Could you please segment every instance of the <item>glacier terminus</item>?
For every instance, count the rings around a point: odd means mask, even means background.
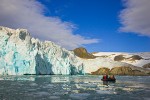
[[[16,29],[16,30],[1,26],[0,29],[0,74],[3,75],[17,75],[32,74],[43,75],[41,74],[53,75],[57,74],[58,75],[69,75],[84,74],[84,67],[83,63],[79,61],[72,51],[69,51],[57,45],[52,42],[48,41],[44,41],[44,42],[37,39],[31,37],[29,33],[26,29]]]

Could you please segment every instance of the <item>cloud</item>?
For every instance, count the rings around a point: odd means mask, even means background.
[[[143,35],[146,36],[150,36],[150,12],[149,14],[150,8],[150,0],[123,0],[124,6],[125,4],[125,9],[122,10],[119,16],[120,20],[120,22],[122,25],[119,30],[122,32],[133,32],[143,36]]]
[[[5,26],[13,28],[24,28],[28,29],[30,33],[32,33],[31,35],[42,40],[49,40],[54,42],[68,49],[72,49],[83,45],[86,44],[96,43],[100,40],[96,39],[87,39],[87,38],[80,35],[76,34],[73,33],[75,26],[74,24],[67,22],[62,21],[60,18],[56,17],[48,17],[44,15],[45,11],[47,11],[46,7],[39,2],[35,0],[1,0],[0,3],[0,24],[1,26]]]

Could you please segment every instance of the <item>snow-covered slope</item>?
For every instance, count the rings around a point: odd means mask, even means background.
[[[84,69],[86,73],[92,73],[97,74],[104,71],[107,67],[110,71],[110,74],[112,70],[114,75],[115,74],[119,73],[123,75],[145,75],[150,73],[150,69],[146,67],[149,67],[150,59],[150,54],[149,52],[139,53],[131,53],[115,52],[100,52],[96,53],[93,53],[94,56],[96,56],[96,58],[80,58],[80,61],[83,62],[84,66]],[[145,68],[143,68],[143,64],[144,65],[147,64]],[[115,71],[115,72],[113,71],[114,69]]]
[[[119,60],[119,62],[123,62],[134,65],[134,66],[141,67],[146,64],[150,63],[150,52],[146,52],[136,53],[132,53],[118,52],[97,52],[99,53],[95,53],[92,55],[98,56],[102,58],[108,58],[114,61],[116,56],[122,55],[123,58]]]
[[[86,73],[90,73],[95,71],[99,69],[100,68],[106,67],[110,69],[111,69],[115,67],[126,66],[131,66],[129,64],[115,61],[112,60],[107,58],[97,58],[93,59],[81,59],[82,63],[83,61],[84,66],[87,66],[84,68]]]
[[[16,29],[16,30],[4,27],[0,27],[0,75],[12,75],[35,74],[84,74],[84,69],[82,64],[77,58],[74,54],[74,53],[65,49],[60,47],[61,46],[56,45],[52,42],[48,41],[42,42],[37,39],[31,37],[27,30],[23,29]]]

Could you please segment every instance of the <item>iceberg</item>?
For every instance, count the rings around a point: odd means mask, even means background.
[[[84,66],[82,62],[80,62],[73,52],[74,51],[69,51],[64,48],[61,47],[50,41],[41,41],[37,39],[30,36],[29,32],[25,29],[12,29],[5,27],[0,26],[0,75],[15,75],[34,74],[40,75],[44,74],[51,75],[57,74],[62,75],[69,75],[84,74]]]

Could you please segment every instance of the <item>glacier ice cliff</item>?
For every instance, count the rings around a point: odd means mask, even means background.
[[[37,39],[31,37],[29,33],[28,33],[26,29],[16,29],[16,30],[5,27],[0,26],[0,75],[14,75],[33,74],[48,74],[52,75],[53,74],[62,74],[71,75],[80,74],[84,74],[84,67],[83,65],[74,54],[72,51],[69,51],[49,41],[45,41],[43,42]]]

